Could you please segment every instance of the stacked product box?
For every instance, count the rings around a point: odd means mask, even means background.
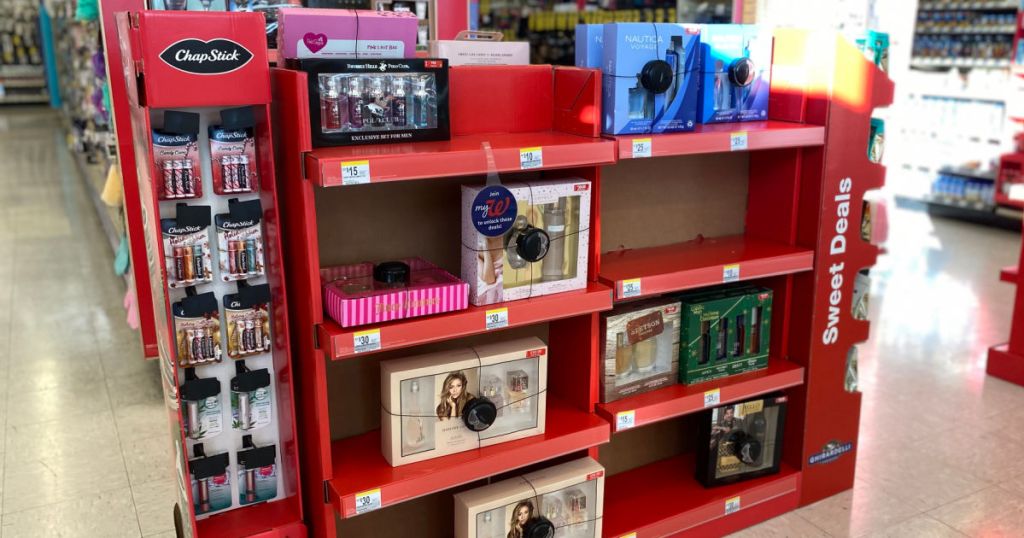
[[[601,402],[609,402],[657,389],[676,383],[678,376],[681,302],[676,298],[667,297],[634,303],[617,308],[611,312],[602,314],[603,353],[602,360],[603,382],[601,386]]]
[[[679,380],[685,384],[698,383],[767,367],[768,361],[771,317],[772,291],[766,288],[741,287],[737,288],[714,289],[687,294],[681,297],[682,307],[682,329],[680,339]]]
[[[701,54],[702,76],[698,116],[701,123],[709,123],[766,120],[770,85],[773,40],[771,30],[753,25],[701,25]]]

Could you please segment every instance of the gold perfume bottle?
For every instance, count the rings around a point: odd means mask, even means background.
[[[657,354],[657,344],[658,338],[654,336],[638,342],[633,346],[633,358],[637,371],[642,373],[651,371],[655,367]]]
[[[617,344],[615,357],[616,363],[616,375],[620,376],[626,374],[632,370],[634,347],[628,341],[626,333],[619,332],[616,336]]]
[[[530,412],[530,405],[531,400],[528,393],[529,385],[529,375],[523,370],[512,370],[507,373],[507,387],[509,394],[509,407],[512,413],[526,413]]]

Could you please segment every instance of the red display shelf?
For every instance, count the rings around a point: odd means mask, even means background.
[[[569,317],[608,310],[612,308],[611,290],[603,284],[591,282],[586,289],[484,306],[471,306],[465,310],[432,316],[425,316],[375,325],[341,328],[334,320],[326,319],[318,328],[318,336],[325,353],[333,360],[345,359],[354,357],[354,338],[357,333],[375,329],[380,331],[381,348],[372,352],[396,349],[488,332],[485,316],[490,311],[507,309],[507,328],[524,326]],[[363,355],[371,352],[359,352]]]
[[[1018,278],[1019,270],[1018,266],[1009,266],[1001,269],[999,277],[1001,281],[1011,283],[1016,283]]]
[[[307,536],[306,527],[300,521],[300,510],[298,497],[293,496],[274,502],[253,505],[217,514],[205,519],[198,519],[196,524],[201,536],[242,536],[256,538],[298,538]]]
[[[1004,194],[997,192],[994,197],[995,200],[998,205],[1010,206],[1011,207],[1024,208],[1024,200],[1014,199]]]
[[[580,451],[610,441],[609,423],[592,414],[575,408],[549,395],[547,399],[546,432],[540,435],[398,467],[392,467],[381,454],[380,431],[376,430],[332,443],[333,478],[329,480],[330,502],[341,517],[346,518],[356,516],[355,499],[358,494],[379,489],[382,507],[388,506],[566,454]]]
[[[488,142],[492,149],[496,167],[499,172],[513,172],[522,170],[520,153],[523,149],[541,147],[543,165],[529,170],[538,170],[603,165],[615,163],[615,141],[575,135],[557,131],[454,135],[447,141],[420,142],[359,146],[346,146],[314,149],[305,156],[307,178],[319,186],[342,186],[341,166],[345,163],[356,161],[368,161],[371,182],[395,181],[486,174],[488,165],[482,143]]]
[[[786,360],[773,358],[766,369],[692,385],[677,384],[661,389],[608,403],[597,404],[595,412],[611,423],[613,432],[616,432],[617,414],[634,411],[634,428],[675,417],[705,410],[705,396],[713,397],[716,390],[720,404],[746,399],[762,394],[802,384],[804,379],[804,367]]]
[[[1024,356],[1011,352],[1008,344],[1002,344],[989,348],[986,369],[988,374],[1014,383],[1020,385],[1024,385]]]
[[[742,150],[758,150],[778,148],[820,146],[824,144],[825,130],[824,126],[782,121],[768,120],[770,121],[711,124],[699,124],[693,132],[654,135],[622,135],[614,137],[618,144],[618,158],[622,159],[715,153]],[[635,157],[633,140],[650,140],[650,155],[643,154]]]
[[[741,235],[691,241],[658,247],[608,252],[601,255],[599,280],[613,287],[615,300],[619,300],[656,295],[739,280],[746,280],[811,270],[813,266],[814,250],[793,247],[779,242]],[[640,286],[639,293],[631,292],[623,293],[623,284],[638,279]],[[731,273],[738,268],[738,276]]]
[[[720,536],[797,508],[801,472],[783,464],[779,473],[739,483],[707,489],[694,479],[695,461],[693,454],[684,454],[611,476],[606,479],[603,535],[614,537],[626,536],[635,533],[636,538],[662,537],[702,527],[705,535]],[[738,499],[739,510],[726,514],[727,501]]]

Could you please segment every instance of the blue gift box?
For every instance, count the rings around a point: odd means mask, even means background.
[[[603,115],[602,131],[608,134],[635,134],[689,131],[695,128],[700,76],[699,56],[700,28],[694,25],[659,23],[617,23],[603,25],[602,95]]]
[[[601,68],[603,59],[603,24],[580,24],[576,26],[575,35],[575,63],[576,67],[594,68]]]
[[[701,123],[710,123],[767,120],[773,40],[771,30],[754,25],[724,24],[701,25],[702,84],[698,114]]]

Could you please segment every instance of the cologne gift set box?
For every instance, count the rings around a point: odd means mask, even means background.
[[[589,251],[591,202],[591,183],[581,179],[565,179],[501,185],[462,186],[462,278],[470,285],[470,302],[475,305],[484,305],[586,288]]]
[[[381,362],[382,436],[382,453],[393,467],[544,433],[545,428],[547,373],[547,345],[536,336]]]
[[[708,487],[736,482],[778,472],[781,458],[787,399],[785,395],[773,395],[715,408],[704,414],[700,424],[697,454],[697,479]]]
[[[604,468],[591,458],[583,458],[464,492],[455,495],[455,538],[553,537],[596,538],[601,537],[604,493]]]
[[[607,402],[664,387],[675,383],[678,377],[678,365],[682,304],[675,298],[660,298],[627,305],[601,315],[604,345],[602,359],[604,379],[601,388],[601,402]]]
[[[682,330],[680,338],[679,378],[683,384],[693,384],[767,367],[768,361],[771,317],[772,291],[766,288],[753,288],[744,286],[737,288],[720,288],[682,295]]]
[[[701,123],[710,123],[767,120],[773,46],[773,37],[770,29],[754,25],[726,24],[701,24],[701,41],[702,87],[698,114]]]

